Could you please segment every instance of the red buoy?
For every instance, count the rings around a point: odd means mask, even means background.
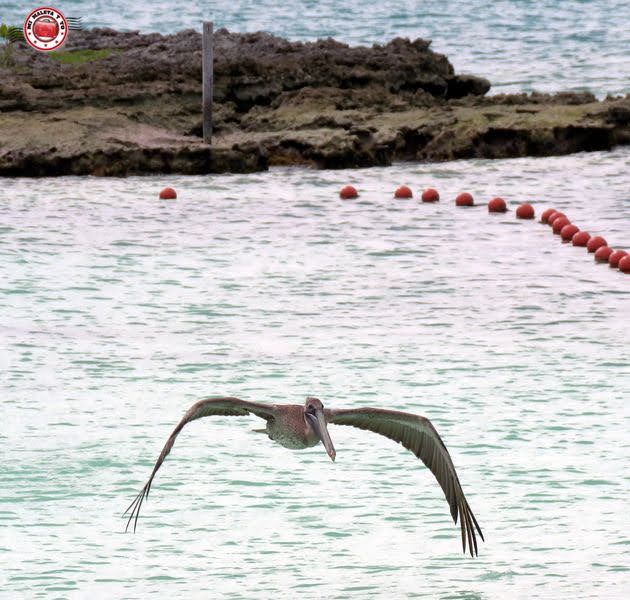
[[[629,254],[624,250],[615,250],[610,255],[608,260],[610,268],[617,268],[620,261],[623,257]]]
[[[439,201],[439,194],[436,189],[431,188],[427,188],[427,189],[423,191],[421,197],[423,202],[435,202]]]
[[[488,212],[496,212],[503,213],[507,211],[506,203],[501,197],[496,197],[488,202]]]
[[[541,215],[540,222],[543,223],[547,223],[548,219],[551,215],[553,213],[557,212],[554,208],[549,208],[544,211]]]
[[[557,218],[554,219],[552,227],[552,230],[554,234],[560,234],[561,231],[563,227],[569,224],[570,224],[570,222],[568,218],[564,216]]]
[[[554,217],[559,211],[555,210],[553,210],[548,216],[546,221],[548,225],[551,225],[551,221]]]
[[[351,185],[347,185],[341,189],[339,194],[341,199],[349,199],[356,198],[358,197],[358,193],[356,189],[356,188]]]
[[[608,262],[609,256],[613,253],[613,249],[607,246],[600,246],[595,252],[594,257],[595,261],[600,262]]]
[[[552,226],[554,222],[557,218],[565,217],[567,216],[563,213],[558,211],[555,211],[555,212],[551,214],[547,221],[550,226]]]
[[[588,241],[590,238],[590,234],[585,231],[576,232],[572,238],[572,244],[575,246],[579,246],[583,247],[587,245]]]
[[[458,195],[455,200],[456,206],[473,206],[474,204],[473,196],[467,192],[463,192]]]
[[[590,253],[595,252],[599,248],[603,246],[607,246],[607,242],[603,237],[599,236],[595,236],[590,238],[587,244],[587,251]]]
[[[564,225],[560,231],[560,235],[563,242],[567,242],[571,241],[572,237],[580,230],[576,225],[570,223],[565,225]]]
[[[412,198],[413,194],[412,195],[412,190],[407,186],[404,185],[397,188],[394,195],[395,198]]]
[[[176,199],[177,197],[176,191],[174,189],[170,187],[165,187],[167,188],[162,189],[159,194],[160,199]]]
[[[518,206],[516,210],[516,217],[522,219],[533,219],[535,215],[534,209],[532,205],[525,203]]]
[[[619,270],[625,273],[630,273],[630,255],[624,255],[619,262],[618,266]]]

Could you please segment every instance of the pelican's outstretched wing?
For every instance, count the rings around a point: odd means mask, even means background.
[[[171,450],[176,438],[184,426],[191,421],[208,416],[242,416],[253,414],[267,420],[273,418],[275,409],[274,405],[268,405],[244,401],[234,397],[210,397],[197,402],[189,409],[170,435],[159,456],[149,479],[140,492],[122,515],[130,514],[125,531],[127,531],[132,519],[134,520],[134,533],[136,529],[138,517],[143,500],[148,496],[152,482],[158,470]]]
[[[374,408],[358,408],[356,409],[331,409],[325,411],[327,421],[333,424],[353,426],[378,433],[400,443],[423,461],[437,479],[447,499],[452,517],[456,524],[459,514],[463,548],[466,553],[466,540],[472,557],[477,554],[477,543],[474,526],[483,540],[483,534],[469,506],[462,489],[452,460],[446,447],[432,423],[425,417],[403,412]]]

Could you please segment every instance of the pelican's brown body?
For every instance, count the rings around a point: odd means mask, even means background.
[[[265,431],[270,439],[289,449],[303,449],[313,447],[320,443],[321,439],[317,434],[314,429],[304,418],[304,407],[301,405],[283,405],[282,410],[277,412],[273,419],[268,419]]]
[[[401,444],[420,458],[435,476],[447,499],[452,517],[456,524],[459,517],[464,553],[467,545],[471,555],[477,554],[476,530],[483,540],[483,534],[467,502],[449,453],[437,431],[427,418],[414,414],[377,408],[325,409],[319,399],[308,397],[304,405],[254,403],[231,397],[211,397],[199,401],[189,409],[170,435],[156,463],[148,481],[125,512],[130,513],[127,525],[133,520],[135,531],[142,502],[148,495],[154,477],[172,448],[177,435],[188,422],[207,416],[242,416],[253,414],[266,420],[264,432],[274,441],[287,448],[294,449],[310,448],[322,442],[330,458],[335,461],[336,452],[328,431],[328,424],[347,425],[381,434]]]

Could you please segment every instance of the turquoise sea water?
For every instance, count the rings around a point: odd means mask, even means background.
[[[467,72],[487,77],[494,84],[491,93],[533,91],[589,90],[600,96],[630,93],[630,3],[625,0],[573,0],[532,2],[527,0],[470,0],[464,3],[453,0],[348,1],[341,3],[334,0],[306,0],[285,2],[236,0],[229,2],[204,2],[197,0],[180,3],[163,0],[121,3],[112,10],[111,3],[98,0],[65,0],[52,5],[68,16],[81,17],[87,27],[102,26],[169,33],[192,27],[200,31],[202,20],[213,20],[216,28],[225,27],[233,31],[267,31],[294,40],[310,40],[330,36],[352,44],[384,43],[397,36],[431,39],[435,50],[447,55],[458,72]],[[0,20],[19,25],[35,5],[0,0]]]
[[[545,225],[487,213],[484,207],[456,210],[451,199],[466,189],[481,203],[500,194],[513,206],[521,201],[561,208],[579,226],[606,237],[610,245],[630,249],[630,149],[555,158],[456,162],[336,172],[280,169],[261,174],[194,177],[4,179],[0,188],[0,389],[4,421],[0,431],[0,598],[469,598],[626,598],[630,596],[630,366],[630,277],[598,264],[583,250],[561,244]],[[345,3],[343,12],[333,2],[203,4],[129,3],[119,9],[93,0],[55,5],[70,16],[82,16],[87,25],[169,32],[193,26],[206,17],[234,31],[268,30],[295,40],[331,36],[353,43],[385,42],[396,35],[427,38],[461,70],[489,77],[496,91],[588,89],[599,95],[628,92],[629,6],[624,2],[467,2],[424,2]],[[421,413],[432,419],[452,453],[464,490],[486,536],[477,560],[461,554],[460,538],[438,485],[417,459],[390,441],[356,429],[330,427],[338,458],[333,465],[321,447],[300,452],[286,450],[250,431],[261,424],[254,418],[207,418],[187,426],[156,479],[135,535],[125,533],[121,513],[144,483],[168,434],[190,403],[207,394],[230,394],[253,400],[301,403],[310,393],[331,406],[383,406]],[[432,184],[443,194],[437,206],[391,199],[392,191],[404,182],[417,191]],[[19,22],[32,5],[0,2],[0,21]],[[362,193],[358,201],[342,202],[336,194],[344,183],[354,183]],[[180,194],[176,201],[158,201],[158,190],[172,184]]]
[[[561,244],[545,225],[487,213],[485,207],[458,210],[451,201],[460,190],[470,190],[480,203],[499,193],[512,205],[531,200],[537,209],[558,206],[578,225],[605,236],[611,245],[630,247],[630,149],[555,158],[412,165],[338,172],[278,169],[263,174],[194,177],[3,179],[0,203],[0,386],[4,420],[0,433],[0,597],[5,598],[509,598],[626,598],[630,592],[629,480],[630,380],[630,276],[595,263],[585,250]],[[119,516],[146,479],[168,434],[190,403],[207,394],[230,394],[257,401],[300,402],[311,393],[330,406],[382,406],[417,412],[432,419],[450,449],[466,494],[486,536],[476,560],[464,555],[440,488],[418,460],[388,439],[350,428],[330,427],[338,458],[333,465],[321,447],[299,452],[284,449],[250,430],[261,425],[256,418],[209,418],[187,425],[158,475],[134,536]],[[432,184],[443,193],[439,204],[392,200],[393,189],[403,182],[418,190]],[[337,190],[349,181],[362,191],[357,201],[340,201]],[[159,201],[156,192],[167,183],[179,190],[177,201]]]

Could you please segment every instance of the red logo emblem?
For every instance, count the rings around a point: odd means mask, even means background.
[[[25,21],[23,31],[26,41],[35,49],[41,51],[50,51],[59,48],[66,40],[68,33],[68,24],[64,15],[54,8],[46,7],[40,7],[30,12]]]

